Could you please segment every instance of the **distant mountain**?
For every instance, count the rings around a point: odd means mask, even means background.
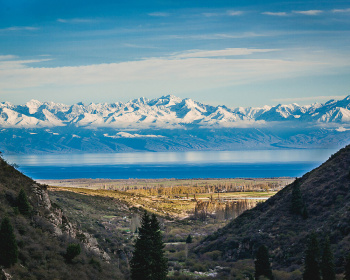
[[[170,95],[154,99],[139,98],[125,103],[120,102],[109,104],[105,103],[85,105],[81,103],[70,105],[32,100],[23,105],[14,105],[8,102],[0,102],[0,150],[18,153],[69,152],[110,152],[133,151],[161,151],[263,149],[288,148],[320,148],[337,147],[348,143],[350,132],[350,96],[338,101],[331,100],[323,104],[316,103],[312,105],[302,106],[296,104],[245,108],[241,107],[232,109],[225,106],[214,106],[202,104],[191,99],[183,99]]]
[[[119,102],[111,104],[103,103],[85,105],[81,102],[70,106],[57,103],[32,100],[23,105],[16,106],[8,102],[0,103],[0,126],[8,128],[28,128],[70,126],[94,128],[98,127],[121,128],[174,128],[183,126],[194,125],[198,127],[222,127],[243,125],[248,126],[254,126],[257,122],[292,121],[322,123],[343,123],[350,124],[350,96],[340,101],[331,100],[324,104],[317,104],[302,106],[296,104],[271,106],[265,106],[261,108],[241,108],[231,109],[225,106],[212,106],[203,104],[190,99],[183,99],[170,95],[151,100],[140,98],[124,103]]]
[[[302,266],[308,236],[313,231],[317,233],[321,243],[328,234],[335,257],[335,263],[338,273],[344,271],[343,258],[349,253],[350,245],[350,145],[330,157],[330,159],[319,167],[306,174],[297,181],[289,185],[265,202],[252,209],[247,211],[224,227],[205,239],[201,245],[195,249],[200,254],[217,250],[221,251],[224,259],[234,261],[239,259],[253,257],[257,249],[261,244],[265,244],[269,249],[274,268],[286,268],[290,271]],[[304,202],[308,213],[308,218],[291,213],[292,197],[292,189],[295,184],[299,184]]]

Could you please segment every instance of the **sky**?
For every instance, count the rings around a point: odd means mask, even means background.
[[[78,102],[110,103],[144,97],[151,99],[170,94],[214,105],[225,105],[229,107],[274,105],[291,103],[308,104],[341,98],[350,95],[350,1],[287,1],[183,0],[115,1],[75,0],[0,0],[0,102],[8,101],[17,104],[23,104],[31,99],[72,104]]]

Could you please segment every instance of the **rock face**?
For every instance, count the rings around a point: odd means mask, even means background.
[[[86,249],[96,254],[101,256],[105,261],[109,261],[110,259],[109,255],[105,251],[101,249],[96,239],[91,235],[80,230],[70,222],[61,209],[57,207],[53,207],[51,203],[47,189],[45,186],[40,186],[37,184],[33,184],[31,187],[33,195],[30,198],[32,202],[35,202],[35,208],[40,208],[44,210],[37,213],[41,215],[51,223],[53,227],[53,234],[56,236],[60,236],[67,233],[71,237],[80,240]]]
[[[1,271],[0,276],[2,280],[12,280],[12,276],[3,269],[1,269]]]

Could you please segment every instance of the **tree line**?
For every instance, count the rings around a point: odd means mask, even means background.
[[[282,187],[277,183],[272,182],[260,183],[255,183],[252,182],[240,184],[234,183],[218,185],[190,186],[127,186],[119,189],[123,191],[139,194],[147,196],[165,196],[186,195],[189,199],[189,195],[198,194],[212,193],[229,192],[240,192],[263,191],[280,190]]]

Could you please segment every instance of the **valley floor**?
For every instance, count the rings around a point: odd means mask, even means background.
[[[42,183],[50,185],[49,189],[51,200],[61,208],[71,220],[84,230],[95,236],[102,247],[108,253],[123,272],[127,274],[129,261],[133,250],[133,243],[137,235],[137,229],[140,225],[140,220],[143,210],[155,213],[160,221],[163,233],[166,255],[169,260],[170,277],[177,279],[179,275],[196,278],[202,278],[215,276],[225,267],[216,261],[216,254],[205,256],[205,262],[197,263],[193,254],[191,258],[191,248],[197,244],[206,236],[221,228],[244,211],[253,207],[258,203],[267,199],[293,180],[289,178],[274,178],[272,179],[254,179],[170,180],[88,180],[84,179],[39,181]],[[186,244],[186,239],[190,234],[192,238],[192,243]],[[251,267],[250,263],[243,265]]]

